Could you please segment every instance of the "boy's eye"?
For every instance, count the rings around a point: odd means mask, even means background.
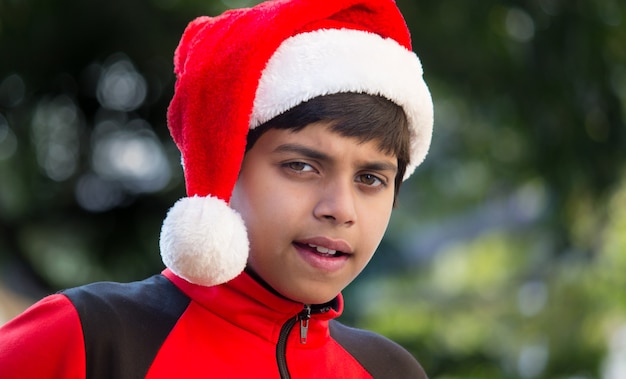
[[[312,166],[306,163],[297,161],[293,161],[295,162],[289,162],[284,165],[287,167],[295,171],[305,172],[306,171],[311,171],[313,170]]]
[[[383,181],[383,180],[376,176],[372,174],[362,174],[357,176],[357,181],[366,185],[376,187],[387,184]]]

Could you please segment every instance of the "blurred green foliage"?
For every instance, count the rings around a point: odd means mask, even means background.
[[[429,157],[404,187],[387,236],[365,273],[346,292],[346,322],[379,331],[412,350],[432,378],[626,378],[626,138],[626,5],[617,0],[533,0],[525,1],[397,0],[406,17],[435,102],[435,133]],[[0,273],[4,284],[35,299],[54,290],[97,280],[136,280],[161,270],[157,239],[164,213],[184,192],[178,153],[169,138],[164,113],[173,91],[172,56],[183,29],[192,18],[254,3],[246,0],[55,1],[31,0],[0,0]]]

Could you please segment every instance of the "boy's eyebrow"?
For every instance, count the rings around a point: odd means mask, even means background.
[[[280,145],[274,149],[274,152],[287,152],[300,154],[309,158],[322,161],[332,161],[333,158],[321,151],[302,145],[294,143],[289,143]],[[386,161],[375,161],[371,162],[368,162],[361,168],[365,170],[380,171],[391,171],[396,173],[398,169],[397,165]]]
[[[277,146],[274,152],[287,152],[300,154],[305,156],[309,158],[323,161],[327,161],[332,160],[330,156],[318,150],[313,149],[299,144],[292,143],[288,143]]]
[[[370,162],[366,164],[363,168],[364,170],[381,172],[382,171],[390,171],[394,173],[394,175],[397,173],[398,169],[397,165],[384,161],[378,161],[374,162]]]

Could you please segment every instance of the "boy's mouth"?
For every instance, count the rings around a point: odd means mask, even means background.
[[[342,256],[347,254],[340,251],[329,249],[321,246],[317,246],[313,244],[293,243],[303,249],[308,250],[318,255],[325,257],[337,257]]]

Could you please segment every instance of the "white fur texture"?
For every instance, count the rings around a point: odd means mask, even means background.
[[[404,179],[408,178],[423,160],[427,154],[432,136],[433,116],[433,105],[430,93],[422,77],[422,66],[418,57],[392,39],[385,39],[376,34],[360,31],[344,29],[324,29],[293,36],[284,41],[271,58],[263,72],[257,90],[250,125],[252,129],[293,107],[317,96],[342,92],[356,92],[383,96],[401,106],[405,112],[414,135],[411,148],[411,161],[407,169]]]
[[[162,225],[160,241],[160,249],[163,262],[174,273],[192,283],[207,286],[212,286],[229,281],[241,273],[245,267],[248,256],[249,244],[245,225],[240,215],[223,201],[214,197],[195,197],[183,197],[170,209]]]

